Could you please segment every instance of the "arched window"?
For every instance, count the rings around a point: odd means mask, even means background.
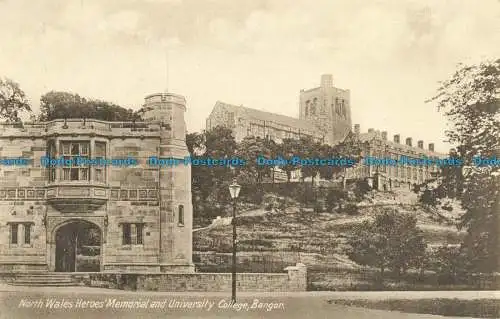
[[[179,205],[178,208],[178,224],[180,225],[184,225],[184,207],[183,205]]]
[[[310,108],[310,113],[311,115],[315,115],[316,114],[317,98],[314,98]]]

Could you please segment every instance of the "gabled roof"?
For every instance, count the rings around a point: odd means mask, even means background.
[[[311,132],[316,132],[317,130],[312,122],[307,121],[296,118],[274,113],[264,111],[242,106],[238,106],[217,101],[215,107],[219,106],[237,114],[238,117],[243,117],[243,118],[276,123],[294,128]]]

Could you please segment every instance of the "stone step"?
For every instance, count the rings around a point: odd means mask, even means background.
[[[54,278],[18,278],[11,280],[14,282],[72,282],[74,281],[70,278],[62,278],[58,279]]]
[[[8,284],[15,286],[42,286],[59,287],[63,287],[63,286],[67,287],[76,286],[80,286],[79,284],[72,282],[40,282],[20,281],[15,281]]]
[[[35,276],[31,275],[23,275],[21,276],[13,276],[13,278],[51,278],[55,279],[68,278],[72,278],[72,276],[63,276],[45,275],[39,275]]]
[[[53,282],[62,281],[70,281],[74,280],[70,277],[58,277],[60,278],[52,277],[15,277],[17,278],[13,278],[10,280],[17,281],[55,281]]]
[[[79,286],[79,284],[74,281],[71,273],[20,273],[22,274],[17,274],[10,280],[9,284],[17,286],[50,286],[54,287],[61,286]]]

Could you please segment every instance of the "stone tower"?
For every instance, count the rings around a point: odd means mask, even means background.
[[[180,159],[181,165],[159,167],[160,219],[160,236],[159,241],[160,253],[159,260],[161,272],[194,272],[194,267],[192,260],[192,206],[191,183],[191,166],[184,164],[184,158],[190,155],[186,145],[186,127],[184,116],[186,109],[186,101],[183,96],[170,93],[160,93],[146,96],[143,111],[143,117],[144,121],[159,122],[161,130],[158,154],[158,158],[171,158]]]
[[[323,136],[323,142],[332,145],[344,139],[347,135],[352,127],[351,120],[350,95],[350,91],[337,88],[333,86],[333,77],[329,74],[325,74],[321,76],[321,83],[320,87],[306,90],[301,90],[300,95],[300,118],[312,122]]]

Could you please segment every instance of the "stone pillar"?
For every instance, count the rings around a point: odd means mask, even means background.
[[[288,272],[289,280],[288,291],[307,291],[307,266],[301,263],[297,263],[296,266],[290,266],[283,269]]]

